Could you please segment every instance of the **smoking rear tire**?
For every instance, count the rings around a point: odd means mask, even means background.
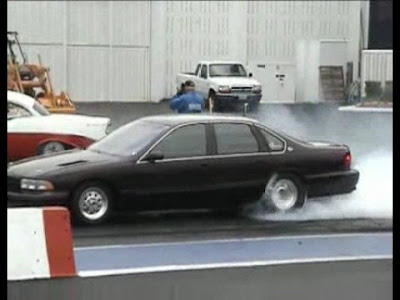
[[[111,212],[113,204],[113,194],[109,188],[100,182],[89,182],[81,185],[77,188],[73,194],[71,208],[72,215],[74,222],[89,225],[99,224],[105,222],[108,218]]]
[[[307,196],[307,192],[305,187],[303,183],[296,175],[290,174],[274,174],[269,180],[266,186],[264,195],[260,200],[265,208],[269,211],[282,212],[286,212],[293,211],[300,208],[304,206]]]
[[[48,154],[56,152],[63,151],[66,149],[66,146],[63,144],[59,142],[53,141],[49,142],[48,142],[40,146],[38,150],[38,154],[41,155]]]

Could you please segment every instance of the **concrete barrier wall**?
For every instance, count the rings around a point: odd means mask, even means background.
[[[72,234],[69,213],[66,208],[51,207],[49,208],[13,208],[7,210],[8,223],[7,230],[7,266],[8,270],[7,277],[8,280],[22,280],[44,278],[51,278],[75,276],[76,272],[74,257]]]
[[[76,277],[69,279],[44,280],[8,282],[8,300],[81,300],[124,300],[128,299],[177,300],[248,300],[257,299],[280,300],[284,299],[309,300],[319,299],[330,300],[346,299],[379,300],[393,299],[393,276],[392,259],[385,260],[373,260],[295,264],[242,268],[238,268],[151,273],[82,278]]]

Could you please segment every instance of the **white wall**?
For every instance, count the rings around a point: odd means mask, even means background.
[[[180,72],[193,71],[199,60],[220,59],[244,59],[240,53],[245,53],[245,29],[239,27],[243,24],[243,16],[242,11],[246,9],[246,2],[234,1],[168,1],[166,4],[166,24],[164,33],[165,39],[165,72],[164,77],[166,84],[164,95],[167,97],[176,92],[175,81],[176,74]]]
[[[294,1],[34,1],[10,2],[8,6],[8,30],[18,30],[29,54],[40,52],[47,65],[51,66],[56,87],[68,90],[75,101],[157,101],[174,93],[176,73],[183,71],[193,71],[198,60],[220,59],[239,60],[246,64],[296,64],[298,44],[303,40],[344,39],[348,41],[347,59],[354,62],[354,75],[358,72],[361,1]]]
[[[37,53],[41,55],[43,63],[51,67],[51,78],[56,90],[67,90],[74,101],[141,101],[150,99],[150,16],[151,2],[145,1],[128,2],[124,1],[17,1],[8,3],[8,30],[19,31],[21,41],[30,61],[37,62]]]
[[[247,58],[252,65],[261,64],[277,63],[296,64],[296,101],[318,101],[319,96],[318,89],[319,84],[318,79],[320,60],[320,49],[319,40],[347,40],[348,47],[345,60],[353,62],[355,68],[353,74],[357,74],[358,70],[359,53],[360,15],[361,1],[250,1],[248,9],[248,38],[247,45],[248,49]],[[268,90],[268,86],[264,86],[263,90]]]
[[[320,52],[320,42],[316,40],[302,40],[297,43],[296,60],[297,67],[296,78],[296,101],[301,102],[319,102],[319,74]]]

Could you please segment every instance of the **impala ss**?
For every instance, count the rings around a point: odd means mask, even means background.
[[[61,204],[69,207],[75,220],[89,224],[100,223],[108,217],[111,211],[124,209],[145,210],[205,208],[224,209],[239,208],[246,203],[260,201],[269,209],[287,211],[302,207],[307,197],[347,193],[354,190],[359,178],[359,172],[351,169],[351,155],[348,146],[336,144],[303,142],[268,128],[257,121],[247,118],[200,114],[196,115],[177,115],[155,116],[142,118],[121,127],[84,150],[72,150],[24,160],[8,167],[8,206]]]

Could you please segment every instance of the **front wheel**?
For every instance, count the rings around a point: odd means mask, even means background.
[[[79,223],[88,224],[96,224],[104,222],[110,214],[112,207],[112,203],[113,199],[111,190],[103,184],[96,182],[90,182],[82,185],[74,192],[71,206],[73,218]]]
[[[277,174],[272,176],[268,182],[266,187],[265,192],[261,200],[262,204],[269,210],[281,212],[288,212],[303,207],[305,203],[307,197],[307,193],[303,183],[297,176],[290,174]]]

